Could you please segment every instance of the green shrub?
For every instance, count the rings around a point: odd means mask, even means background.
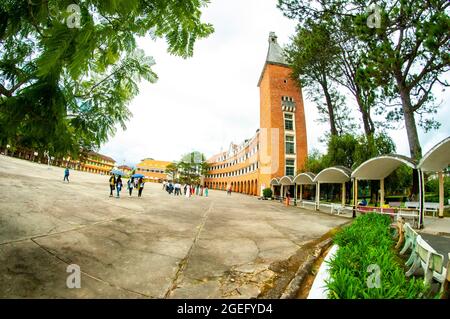
[[[394,242],[389,226],[391,222],[389,216],[372,213],[360,216],[348,227],[336,234],[333,241],[340,247],[334,259],[329,262],[330,268],[330,280],[326,283],[329,291],[329,298],[334,299],[410,299],[427,297],[429,287],[424,286],[422,278],[406,278],[405,271],[401,265],[393,248]],[[369,288],[367,284],[368,277],[372,275],[368,270],[369,265],[378,265],[380,269],[381,288]]]
[[[266,198],[272,198],[273,193],[272,192],[271,188],[265,188],[263,191],[263,197]]]

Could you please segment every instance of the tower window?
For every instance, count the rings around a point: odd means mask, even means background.
[[[294,129],[293,124],[293,118],[292,114],[285,114],[284,118],[285,124],[285,130],[289,130],[292,131]]]
[[[286,140],[285,144],[286,150],[286,154],[295,154],[295,149],[294,136],[286,136]]]
[[[285,172],[287,176],[294,176],[295,172],[295,160],[289,159],[286,160]]]

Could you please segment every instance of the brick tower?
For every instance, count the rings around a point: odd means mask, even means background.
[[[301,87],[291,76],[292,71],[285,59],[283,50],[279,45],[275,33],[271,32],[269,36],[269,47],[267,57],[258,84],[260,91],[260,160],[260,188],[269,187],[272,178],[288,175],[293,176],[302,168],[307,157],[307,138],[304,109]]]

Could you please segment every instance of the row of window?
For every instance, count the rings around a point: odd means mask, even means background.
[[[242,175],[255,171],[259,168],[259,166],[258,162],[255,163],[245,168],[231,172],[217,174],[213,174],[207,176],[210,178],[221,178],[238,176]]]
[[[242,156],[230,162],[219,165],[209,167],[208,170],[216,170],[225,168],[244,162],[255,154],[256,154],[259,148],[257,144],[251,151],[246,153]],[[221,161],[223,161],[227,159],[227,157],[225,156],[218,158],[219,163]]]
[[[96,162],[88,161],[86,161],[82,164],[96,166],[100,168],[104,168],[107,169],[111,168],[111,165],[107,165],[103,164],[103,165]]]
[[[144,172],[159,173],[164,173],[164,170],[154,169],[147,169],[137,168],[137,171]]]

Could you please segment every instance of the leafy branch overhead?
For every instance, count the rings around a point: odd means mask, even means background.
[[[79,26],[71,27],[68,22],[72,14],[67,9],[73,0],[10,0],[0,2],[0,141],[15,143],[64,155],[68,153],[77,154],[81,148],[96,148],[114,134],[117,124],[124,128],[131,114],[127,107],[129,102],[139,93],[138,83],[143,80],[154,83],[158,78],[151,68],[156,62],[137,47],[137,38],[144,37],[153,39],[165,38],[169,53],[185,58],[192,56],[195,41],[209,36],[213,31],[213,26],[201,21],[201,9],[209,3],[205,0],[81,0],[75,2],[80,9]]]

